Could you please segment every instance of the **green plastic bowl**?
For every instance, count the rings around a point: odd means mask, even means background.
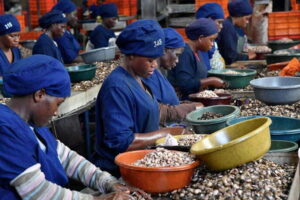
[[[211,76],[218,77],[225,81],[229,84],[228,87],[230,89],[234,89],[243,88],[249,85],[250,81],[254,78],[257,72],[253,69],[216,69],[214,70],[210,70],[208,71],[208,75]],[[230,70],[231,71],[235,71],[240,73],[242,74],[226,74],[225,72]]]
[[[287,49],[298,44],[300,44],[300,40],[296,40],[294,41],[285,43],[276,41],[268,41],[268,47],[272,49],[272,51],[280,50],[283,49]]]
[[[72,82],[78,82],[83,81],[90,80],[94,78],[96,73],[96,65],[91,64],[87,64],[85,65],[81,65],[69,67],[66,67],[67,72],[68,71],[71,81]]]
[[[278,152],[284,153],[282,152],[289,152],[296,151],[298,148],[298,144],[294,142],[290,141],[280,140],[272,140],[271,143],[271,147],[269,151],[269,152],[273,153]]]
[[[201,108],[191,112],[186,117],[187,122],[193,127],[194,131],[198,134],[209,134],[219,130],[225,127],[226,127],[226,121],[230,119],[232,119],[236,117],[240,114],[240,110],[238,107],[229,105],[217,105],[215,106],[210,106]],[[224,115],[225,116],[216,119],[206,120],[201,120],[197,119],[200,118],[205,112],[219,113]]]

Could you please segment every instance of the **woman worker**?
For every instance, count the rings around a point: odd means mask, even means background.
[[[11,64],[12,63],[17,61],[21,59],[21,53],[18,47],[20,35],[19,36],[20,29],[20,25],[18,21],[15,16],[8,14],[3,14],[5,15],[0,15],[0,76],[8,69]]]
[[[164,55],[158,59],[158,64],[159,68],[155,69],[153,74],[147,78],[143,78],[143,82],[147,84],[150,88],[159,103],[160,107],[160,120],[161,124],[165,124],[167,122],[181,122],[185,118],[186,114],[196,109],[196,106],[204,106],[200,103],[184,103],[180,104],[179,99],[173,87],[167,79],[163,74],[164,71],[170,70],[175,67],[178,62],[178,56],[182,53],[185,46],[184,41],[182,37],[175,29],[171,28],[164,28],[165,42],[165,46]]]
[[[257,55],[253,52],[249,52],[247,56],[247,54],[242,54],[243,49],[246,42],[245,35],[242,29],[246,27],[251,17],[252,12],[252,8],[248,0],[236,0],[228,3],[228,8],[230,16],[224,21],[222,30],[220,32],[217,40],[220,52],[223,57],[228,65],[234,62],[239,60],[243,60],[254,59]]]
[[[199,7],[199,8],[196,13],[196,19],[203,18],[209,18],[213,20],[214,20],[217,25],[218,29],[218,32],[220,32],[223,26],[224,18],[224,12],[221,6],[217,3],[207,3]],[[221,69],[225,68],[225,62],[219,52],[218,47],[216,42],[214,42],[213,48],[206,52],[201,51],[201,54],[204,60],[208,70],[213,69]]]
[[[54,39],[57,44],[62,56],[63,60],[65,64],[70,64],[74,62],[83,62],[83,61],[80,55],[79,57],[80,45],[72,33],[68,30],[66,30],[63,35],[63,36],[59,37],[55,37]],[[62,12],[66,15],[67,20],[67,25],[72,28],[76,28],[77,27],[76,6],[71,0],[61,0],[51,9],[54,10],[58,10]]]
[[[157,59],[163,55],[164,47],[164,34],[159,24],[153,20],[139,20],[129,25],[122,31],[117,40],[116,43],[120,50],[124,55],[124,64],[118,67],[107,77],[102,86],[98,95],[96,103],[96,140],[94,160],[95,164],[103,169],[107,170],[115,176],[119,176],[119,170],[113,161],[116,155],[123,152],[132,150],[141,149],[150,145],[154,145],[156,140],[169,134],[174,134],[171,128],[167,128],[159,130],[159,107],[153,92],[141,79],[152,75],[157,65]]]
[[[47,13],[39,19],[39,23],[42,28],[46,30],[45,31],[38,39],[36,43],[33,48],[33,54],[42,54],[50,56],[54,58],[55,58],[63,63],[63,61],[62,56],[57,44],[54,40],[55,37],[59,37],[63,36],[64,32],[65,32],[67,19],[64,14],[60,11],[56,10],[53,10]]]
[[[63,65],[57,60],[51,57],[43,55],[34,55],[12,64],[8,71],[4,72],[4,89],[14,96],[7,105],[0,104],[0,110],[1,114],[0,123],[0,198],[12,200],[17,199],[71,199],[75,200],[84,199],[90,200],[95,199],[129,199],[128,188],[119,184],[117,180],[108,173],[101,170],[57,140],[53,136],[46,126],[48,122],[57,112],[58,106],[63,102],[66,97],[70,96],[70,78]],[[72,178],[81,182],[85,185],[101,192],[113,192],[99,197],[94,197],[89,195],[63,188],[68,182],[68,178]]]
[[[189,40],[186,45],[183,52],[179,57],[179,61],[175,68],[168,72],[168,79],[175,88],[179,94],[182,100],[187,99],[189,94],[196,93],[205,88],[210,86],[219,88],[224,86],[224,81],[218,78],[214,77],[207,77],[207,68],[201,55],[198,51],[207,51],[211,49],[215,40],[217,36],[218,30],[215,22],[211,19],[201,18],[196,20],[186,27],[185,31],[187,36]]]
[[[109,45],[109,40],[112,38],[116,38],[116,36],[112,28],[116,25],[116,21],[118,16],[118,10],[116,4],[112,3],[107,3],[109,4],[104,4],[100,6],[101,10],[100,15],[102,19],[102,25],[98,25],[92,32],[90,36],[90,41],[94,48],[108,47]]]

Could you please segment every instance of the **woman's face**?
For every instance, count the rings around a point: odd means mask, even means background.
[[[53,24],[51,30],[53,34],[54,37],[59,37],[63,36],[64,33],[66,29],[66,24],[64,23],[62,24]]]
[[[146,78],[153,74],[153,73],[155,69],[158,65],[157,62],[157,58],[150,58],[136,55],[132,55],[130,61],[129,65],[131,69],[135,76],[140,76],[138,77]]]
[[[215,20],[214,20],[217,26],[218,30],[219,33],[223,27],[223,25],[224,19],[217,19]]]
[[[15,33],[11,33],[1,36],[0,39],[2,43],[3,43],[5,47],[10,48],[18,47],[19,45],[20,33],[18,32],[13,32]]]
[[[246,15],[248,16],[238,17],[236,19],[236,23],[234,24],[241,28],[245,28],[249,23],[251,18],[251,15]]]
[[[198,49],[205,52],[209,51],[213,46],[214,42],[217,37],[218,34],[214,34],[206,37],[201,37],[198,39],[199,45]]]
[[[73,28],[77,26],[78,24],[77,12],[76,10],[70,13],[66,14],[66,16],[68,20],[68,22],[67,22],[69,26],[73,27]]]
[[[103,23],[105,26],[106,27],[110,29],[114,27],[116,25],[117,21],[117,17],[113,17],[111,18],[105,18],[103,19]]]
[[[53,116],[57,116],[57,111],[60,104],[64,102],[64,98],[59,97],[55,97],[48,95],[45,93],[40,97],[40,101],[38,103],[37,108],[34,113],[31,119],[36,126],[43,126],[47,125],[50,120],[51,120]]]
[[[175,67],[178,62],[179,55],[183,52],[183,48],[177,48],[175,49],[165,49],[165,53],[164,54],[160,59],[160,65],[165,69],[170,70]]]

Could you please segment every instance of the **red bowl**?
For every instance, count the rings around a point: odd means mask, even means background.
[[[163,193],[182,188],[190,183],[195,169],[200,164],[198,160],[190,164],[180,166],[176,167],[143,167],[131,165],[136,161],[143,158],[146,154],[151,152],[155,150],[138,150],[136,151],[131,151],[119,154],[115,159],[115,163],[119,166],[122,178],[124,179],[124,181],[130,185],[134,186],[143,190],[146,192],[155,194],[156,193]]]
[[[216,97],[206,98],[196,96],[199,94],[195,93],[195,94],[191,94],[189,95],[189,99],[192,101],[199,102],[203,103],[204,106],[221,105],[229,105],[231,102],[232,97],[231,94],[224,93],[220,93],[216,94],[220,97]]]

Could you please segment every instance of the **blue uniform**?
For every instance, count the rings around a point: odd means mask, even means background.
[[[226,63],[226,64],[230,64],[238,60],[248,60],[248,56],[247,55],[238,53],[237,49],[238,47],[238,35],[240,35],[240,30],[238,33],[232,22],[232,18],[228,18],[223,22],[223,27],[220,33],[219,32],[218,41],[217,39],[219,50]]]
[[[68,64],[72,63],[75,58],[79,55],[80,45],[73,35],[68,31],[65,31],[64,35],[62,37],[56,38],[55,39],[56,42],[61,53],[63,60],[65,64]]]
[[[98,25],[92,33],[91,32],[90,39],[91,43],[95,46],[93,47],[96,48],[108,47],[109,43],[109,39],[112,38],[116,38],[114,31],[110,29],[108,29],[101,25]]]
[[[37,127],[32,130],[26,122],[22,119],[15,112],[5,105],[0,104],[0,111],[1,115],[0,122],[0,175],[0,199],[7,199],[11,200],[20,198],[14,188],[10,186],[9,182],[30,167],[40,162],[42,172],[44,173],[47,180],[64,187],[68,183],[68,179],[62,165],[59,160],[56,148],[57,146],[57,142],[47,127]],[[45,152],[40,148],[37,138],[45,144],[46,148],[47,148]]]
[[[3,74],[11,64],[8,60],[6,56],[2,50],[0,48],[0,76],[4,75]],[[13,48],[11,49],[13,56],[13,61],[12,63],[17,61],[21,59],[22,58],[21,53],[19,49],[20,48]]]
[[[203,59],[200,52],[197,54],[199,58],[199,61],[198,59],[193,52],[189,45],[186,45],[183,52],[179,57],[179,61],[175,68],[168,72],[168,79],[170,82],[174,87],[174,88],[178,88],[182,95],[182,99],[187,99],[188,95],[194,93],[199,92],[201,86],[200,83],[200,79],[208,77],[207,76],[207,69]]]
[[[145,133],[154,131],[159,129],[159,108],[156,98],[147,93],[131,75],[123,68],[119,66],[110,74],[104,82],[98,95],[96,103],[96,120],[97,124],[96,131],[96,153],[94,156],[94,163],[103,170],[108,171],[117,177],[119,174],[118,167],[114,164],[114,159],[117,154],[124,152],[128,149],[129,145],[133,142],[135,133]]]
[[[54,58],[55,58],[63,63],[62,56],[60,51],[54,41],[49,36],[44,33],[39,37],[39,38],[33,48],[32,54],[42,54],[50,56]]]
[[[162,75],[160,71],[156,69],[155,68],[153,75],[147,78],[144,78],[143,80],[151,89],[151,90],[158,101],[164,104],[172,105],[176,105],[180,104],[179,100],[175,91],[173,87],[164,75]]]

